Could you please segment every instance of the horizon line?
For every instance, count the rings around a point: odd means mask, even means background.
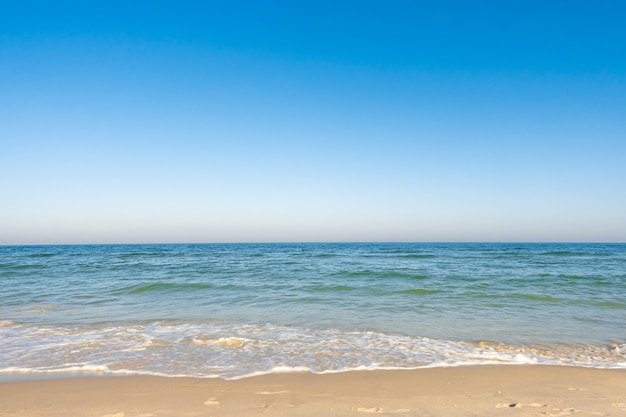
[[[8,244],[0,243],[0,247],[17,247],[40,246],[135,246],[184,245],[283,245],[292,244],[296,245],[317,244],[618,244],[616,245],[626,244],[626,241],[522,241],[482,241],[478,240],[474,241],[419,241],[414,241],[239,241],[189,242],[139,242],[115,243],[111,242],[99,243],[95,242],[89,243],[30,243]]]

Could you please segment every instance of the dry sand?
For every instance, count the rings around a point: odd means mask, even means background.
[[[76,378],[0,383],[0,416],[94,416],[98,417],[201,416],[367,416],[373,414],[406,416],[626,416],[626,371],[549,366],[479,366],[471,367],[423,369],[408,371],[364,371],[322,375],[302,374],[275,374],[234,381],[206,379],[146,377],[108,377]]]

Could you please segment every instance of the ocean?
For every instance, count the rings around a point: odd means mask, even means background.
[[[396,369],[487,364],[552,364],[605,368],[626,368],[626,244],[478,243],[307,243],[299,244],[188,244],[136,245],[0,246],[0,380],[9,380],[82,374],[137,374],[235,379],[259,374],[296,371],[324,373],[361,369]]]

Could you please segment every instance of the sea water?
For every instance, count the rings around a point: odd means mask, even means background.
[[[236,378],[280,371],[337,372],[356,369],[396,369],[477,364],[505,364],[536,363],[626,369],[626,244],[382,243],[308,244],[190,244],[162,245],[0,246],[0,379],[83,373],[128,374]]]

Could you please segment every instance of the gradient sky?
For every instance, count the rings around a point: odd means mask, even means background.
[[[0,0],[0,244],[169,242],[380,241],[626,241],[626,1],[206,1],[54,1]]]

